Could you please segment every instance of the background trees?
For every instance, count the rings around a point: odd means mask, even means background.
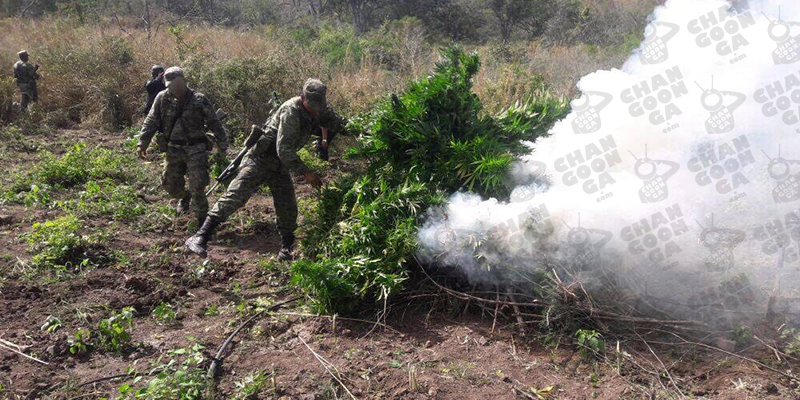
[[[640,30],[646,15],[659,0],[648,0],[620,7],[617,0],[0,0],[0,16],[29,18],[51,13],[73,16],[85,24],[100,16],[133,17],[146,28],[154,28],[158,23],[190,20],[225,26],[254,26],[268,24],[278,24],[290,27],[318,25],[324,23],[351,25],[357,34],[363,35],[387,22],[413,16],[421,21],[427,34],[449,41],[468,41],[482,43],[495,40],[507,43],[516,39],[544,39],[558,43],[583,41],[595,44],[623,41],[618,34]]]

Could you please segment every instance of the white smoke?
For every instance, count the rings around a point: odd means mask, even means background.
[[[463,270],[474,283],[513,282],[521,273],[539,270],[552,263],[569,265],[591,283],[592,271],[610,271],[636,294],[683,305],[722,302],[729,311],[759,312],[766,299],[780,289],[782,297],[800,297],[800,46],[800,5],[779,1],[670,0],[653,12],[641,46],[620,69],[591,73],[577,82],[583,96],[572,103],[573,111],[553,127],[550,137],[531,144],[532,152],[512,175],[517,184],[509,202],[463,193],[454,194],[446,206],[432,210],[419,235],[421,257]],[[539,175],[534,183],[528,177]]]

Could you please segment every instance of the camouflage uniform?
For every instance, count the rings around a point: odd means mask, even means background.
[[[245,204],[261,185],[267,184],[273,196],[279,232],[283,238],[293,237],[297,226],[297,205],[294,188],[290,172],[301,175],[309,170],[296,153],[309,142],[312,133],[321,128],[320,124],[330,127],[343,121],[336,113],[329,109],[321,113],[318,119],[313,118],[304,108],[300,97],[295,97],[284,103],[271,117],[264,127],[265,133],[247,153],[236,176],[230,184],[226,192],[217,202],[208,214],[222,222]]]
[[[165,152],[165,165],[161,183],[173,199],[184,199],[187,195],[184,177],[188,178],[188,192],[191,197],[192,209],[198,218],[204,218],[208,210],[208,204],[204,191],[209,182],[208,165],[208,153],[211,145],[205,131],[209,130],[214,133],[217,145],[223,152],[227,147],[227,137],[224,129],[208,99],[201,93],[191,90],[187,91],[183,112],[179,120],[175,122],[181,106],[178,100],[167,89],[157,95],[142,128],[138,146],[146,150],[157,131],[163,126],[166,133],[174,123],[171,133],[161,135],[158,139],[160,150]]]
[[[24,109],[32,102],[38,102],[38,96],[37,81],[40,76],[37,71],[35,66],[30,63],[24,62],[20,60],[14,64],[14,75],[17,84],[22,96],[21,104]]]

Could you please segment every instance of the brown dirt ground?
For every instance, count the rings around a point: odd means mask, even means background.
[[[309,399],[346,398],[346,394],[301,340],[339,370],[344,383],[356,398],[389,399],[596,399],[680,398],[676,385],[686,397],[724,399],[798,398],[797,383],[761,367],[718,352],[702,352],[696,348],[653,347],[669,370],[668,377],[648,349],[633,343],[623,343],[622,349],[633,356],[622,361],[620,367],[585,360],[573,346],[545,346],[539,338],[521,336],[508,321],[498,321],[493,333],[493,318],[461,304],[457,309],[428,301],[394,304],[382,327],[366,322],[308,316],[306,307],[294,303],[258,321],[235,338],[224,360],[217,385],[219,398],[231,398],[237,391],[235,384],[254,371],[274,372],[275,387],[253,398]],[[32,256],[18,238],[32,223],[59,215],[59,210],[30,209],[17,205],[0,206],[0,272],[12,278],[0,281],[0,338],[24,347],[26,353],[50,363],[47,367],[0,348],[0,398],[98,398],[113,395],[123,379],[78,386],[96,379],[124,373],[132,366],[142,374],[165,351],[200,343],[208,359],[243,319],[231,304],[260,297],[276,302],[296,295],[282,270],[264,270],[256,261],[273,256],[279,247],[269,196],[258,196],[241,212],[258,220],[250,229],[229,222],[214,242],[209,257],[211,271],[198,280],[190,277],[203,260],[185,254],[181,245],[187,234],[188,217],[180,217],[159,231],[138,233],[123,223],[102,219],[89,220],[89,225],[113,225],[116,233],[110,245],[132,259],[126,268],[110,267],[90,270],[63,280],[23,277],[12,272]],[[135,306],[137,313],[131,338],[136,347],[126,355],[93,351],[82,357],[70,356],[66,349],[66,336],[82,326],[96,326],[97,321],[126,306]],[[64,131],[42,141],[51,151],[60,152],[65,144],[83,139],[103,145],[119,145],[121,136],[94,131]],[[164,300],[177,307],[177,320],[159,325],[150,311]],[[39,329],[49,315],[60,316],[64,327],[52,335]],[[753,348],[745,354],[784,369],[768,350]],[[21,153],[20,158],[0,160],[3,170],[33,161],[35,154]],[[411,390],[409,369],[415,369],[419,388]],[[313,195],[305,184],[297,186],[300,198]],[[220,315],[208,316],[204,312],[209,305],[218,305]],[[153,155],[149,170],[156,180],[159,164]],[[552,387],[552,391],[538,397],[531,390]],[[374,314],[360,316],[365,321],[376,320]],[[167,202],[164,197],[147,200]]]

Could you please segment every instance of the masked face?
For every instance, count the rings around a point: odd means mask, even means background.
[[[178,97],[182,96],[186,90],[186,83],[184,77],[177,77],[172,80],[168,82],[167,86],[169,91],[173,96]]]

